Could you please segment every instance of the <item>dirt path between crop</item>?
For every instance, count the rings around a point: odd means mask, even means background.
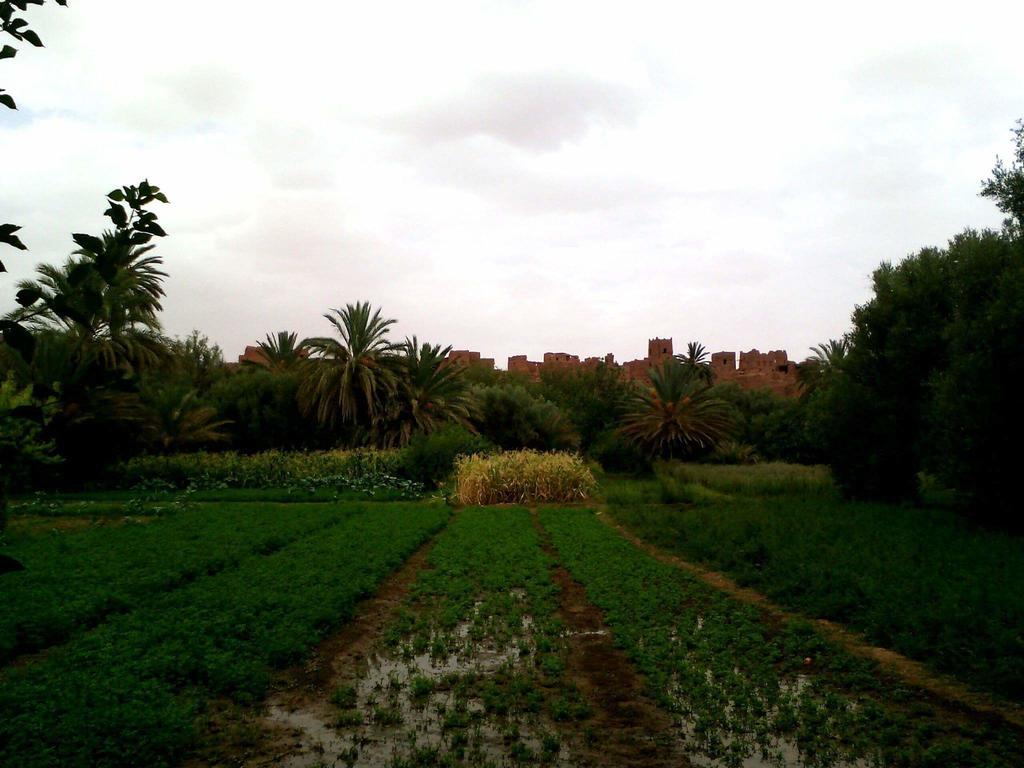
[[[382,583],[375,594],[361,603],[354,617],[337,632],[320,643],[304,664],[279,672],[273,681],[266,703],[272,711],[306,712],[317,713],[329,712],[329,698],[334,680],[357,669],[392,620],[397,609],[402,605],[419,573],[425,566],[431,550],[444,528],[425,543]],[[251,711],[239,712],[237,708],[229,707],[211,718],[209,739],[211,745],[185,764],[190,768],[215,765],[265,766],[308,762],[301,758],[309,757],[309,766],[319,762],[319,742],[323,734],[316,730],[316,718],[309,718],[312,728],[285,727],[275,720]]]
[[[567,671],[593,708],[588,724],[603,737],[588,750],[587,757],[597,765],[639,766],[644,768],[679,767],[691,765],[684,755],[672,718],[646,695],[644,682],[623,651],[615,647],[601,611],[587,599],[583,586],[574,580],[566,568],[558,564],[552,569],[552,577],[559,590],[559,616],[567,625],[570,650]],[[531,513],[545,552],[557,562],[559,558],[534,508]]]
[[[808,621],[827,638],[853,655],[873,661],[886,673],[936,699],[938,703],[988,718],[994,718],[1024,732],[1024,708],[1007,702],[1000,702],[985,694],[970,689],[953,678],[936,673],[920,663],[889,649],[873,645],[862,635],[826,619],[814,618],[783,608],[758,591],[740,585],[727,576],[665,551],[639,537],[617,521],[606,507],[598,510],[597,517],[632,544],[661,562],[677,568],[742,602],[756,606],[765,613],[782,620],[798,619]]]

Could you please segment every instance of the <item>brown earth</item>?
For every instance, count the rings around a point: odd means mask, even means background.
[[[861,634],[829,620],[808,617],[781,607],[760,592],[740,585],[727,576],[665,551],[642,539],[616,521],[605,507],[596,516],[635,546],[661,562],[677,568],[742,602],[756,606],[771,620],[802,620],[810,623],[829,640],[853,655],[875,662],[883,673],[926,694],[935,704],[970,715],[999,721],[1024,732],[1024,707],[1008,702],[999,701],[984,693],[973,690],[952,678],[932,671],[922,664],[890,649],[873,645]]]
[[[647,768],[691,765],[683,753],[671,716],[646,695],[644,681],[622,650],[615,647],[611,634],[604,622],[603,613],[587,599],[583,586],[574,580],[564,567],[557,565],[552,569],[552,577],[559,590],[559,616],[568,628],[569,658],[566,671],[592,707],[592,713],[587,725],[600,736],[584,748],[586,757],[603,766],[636,766]],[[547,553],[557,561],[557,555],[533,510],[533,520]]]

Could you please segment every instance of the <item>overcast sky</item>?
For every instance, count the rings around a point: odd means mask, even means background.
[[[999,226],[999,212],[976,193],[998,154],[1010,155],[1012,126],[1024,113],[1023,3],[804,3],[314,2],[295,4],[213,1],[73,0],[68,10],[52,4],[25,14],[47,45],[0,63],[0,84],[18,100],[19,112],[0,110],[0,220],[21,224],[29,253],[6,252],[3,259],[15,278],[28,277],[39,261],[60,261],[73,249],[70,232],[100,232],[106,191],[148,176],[172,201],[157,211],[170,236],[158,244],[169,274],[163,321],[171,336],[201,329],[232,359],[247,345],[280,328],[316,336],[328,331],[323,311],[365,299],[399,320],[396,334],[482,351],[503,366],[509,354],[555,352],[642,358],[652,335],[700,341],[712,350],[783,349],[801,360],[811,345],[846,331],[853,306],[869,297],[869,274],[882,260],[897,260],[925,245],[941,245],[964,227]],[[0,310],[13,309],[13,279],[0,280]]]

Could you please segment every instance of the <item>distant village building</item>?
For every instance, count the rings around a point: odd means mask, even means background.
[[[717,352],[711,355],[710,366],[716,383],[732,382],[745,389],[767,388],[784,397],[795,397],[798,393],[797,364],[789,360],[786,350],[777,350],[764,353],[754,349],[739,354],[739,365],[736,352]],[[545,352],[542,361],[529,361],[526,355],[515,355],[508,358],[507,371],[524,373],[538,379],[543,369],[592,370],[601,364],[620,367],[629,381],[646,379],[651,368],[661,365],[664,359],[674,355],[673,338],[648,339],[648,350],[645,358],[626,362],[618,366],[611,353],[602,357],[589,357],[582,360],[578,356],[564,352]],[[447,359],[451,364],[472,365],[483,365],[490,369],[494,369],[494,359],[481,357],[480,353],[467,350],[458,350],[450,353]]]

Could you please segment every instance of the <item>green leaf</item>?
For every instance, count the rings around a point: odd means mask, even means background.
[[[102,294],[98,291],[93,290],[83,291],[80,297],[86,310],[94,315],[99,314],[102,309],[103,303],[103,299]]]
[[[110,199],[117,202],[123,202],[125,198],[124,193],[119,189],[115,189],[106,196]]]
[[[17,53],[17,49],[16,49],[9,45],[5,45],[0,51],[0,60],[9,58],[13,58]]]
[[[81,262],[72,267],[68,274],[68,281],[73,286],[78,286],[94,273],[94,267],[91,263],[85,262]]]
[[[42,292],[37,289],[31,288],[20,289],[16,294],[16,300],[19,305],[23,307],[29,307],[42,297]]]
[[[0,273],[5,272],[7,271],[2,261],[0,261]]]
[[[103,215],[109,216],[117,227],[124,227],[128,221],[128,216],[126,211],[123,206],[113,202]]]
[[[43,43],[39,37],[34,31],[27,29],[23,34],[23,38],[31,44],[36,47],[43,47]]]
[[[33,357],[35,349],[35,340],[31,334],[22,326],[15,322],[7,320],[0,320],[0,330],[3,334],[3,341],[17,352],[26,362],[30,362]]]
[[[0,242],[22,250],[27,250],[26,247],[14,233],[22,228],[20,226],[11,224],[0,224]]]
[[[152,239],[153,235],[146,233],[136,231],[131,236],[128,242],[132,245],[143,245],[147,243]]]
[[[12,97],[8,94],[4,93],[0,93],[0,103],[8,107],[8,108],[16,110],[17,108],[16,104]]]
[[[149,221],[136,228],[141,231],[150,233],[159,237],[165,237],[166,233],[161,226],[154,221]]]
[[[163,203],[167,203],[169,202],[165,194],[161,192],[157,192],[152,196],[157,200]]]
[[[92,253],[98,254],[103,252],[103,244],[101,239],[97,237],[87,234],[77,233],[72,235],[72,240],[83,249]]]

